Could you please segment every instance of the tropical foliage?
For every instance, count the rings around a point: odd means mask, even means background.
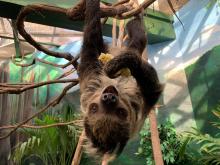
[[[180,152],[182,152],[181,147],[182,146],[184,141],[181,140],[181,136],[177,135],[177,134],[173,125],[170,120],[168,120],[163,124],[159,125],[158,128],[161,146],[164,162],[165,164],[170,165],[178,164],[179,165],[183,164],[187,164],[187,162],[191,162],[191,158],[187,154],[183,153]],[[141,136],[140,146],[138,150],[138,154],[144,155],[146,158],[146,165],[154,165],[152,150],[151,141],[151,134],[149,130],[149,123],[146,122],[144,127],[140,134]]]
[[[71,164],[72,157],[78,140],[78,133],[79,127],[74,125],[67,125],[63,126],[59,126],[47,128],[40,129],[24,128],[19,131],[23,133],[28,137],[26,141],[19,144],[15,149],[12,155],[11,154],[11,159],[17,164],[43,164],[47,165],[51,164],[56,165],[66,165]],[[47,114],[43,115],[41,119],[38,118],[34,120],[35,124],[40,126],[52,124],[59,122],[63,122],[67,120],[73,120],[78,118],[70,109],[70,108],[66,108],[62,114],[53,115],[53,116]]]
[[[197,147],[197,148],[194,153],[194,155],[197,155],[197,161],[201,162],[200,163],[200,164],[211,165],[219,165],[220,163],[220,134],[218,133],[213,137],[208,134],[204,134],[199,131],[198,129],[194,128],[193,127],[193,131],[189,132],[187,132],[187,136],[188,135],[186,139],[187,143],[186,143],[189,148],[192,148],[192,146]],[[213,114],[219,118],[218,122],[212,123],[213,125],[214,126],[220,130],[220,104],[213,112]],[[189,149],[186,148],[185,152],[187,152]]]

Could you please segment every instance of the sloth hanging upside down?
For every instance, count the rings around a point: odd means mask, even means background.
[[[87,148],[91,148],[88,152],[96,156],[105,157],[105,159],[119,155],[122,151],[129,139],[133,138],[140,130],[149,112],[156,103],[163,89],[158,79],[157,73],[153,67],[141,58],[142,53],[146,45],[146,37],[143,24],[141,17],[137,16],[132,20],[127,23],[126,28],[129,37],[127,47],[119,50],[118,48],[109,48],[103,43],[102,30],[100,20],[100,0],[86,0],[84,39],[81,54],[81,61],[79,67],[81,102],[81,109],[84,115],[84,127],[87,144]],[[115,57],[104,65],[99,59],[98,59],[101,53],[109,53]],[[122,75],[117,74],[122,68],[129,68],[131,76],[127,77]]]

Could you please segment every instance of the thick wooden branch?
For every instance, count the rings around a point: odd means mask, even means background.
[[[58,58],[63,58],[67,60],[76,68],[77,68],[77,59],[74,58],[70,53],[60,52],[56,52],[46,48],[34,40],[33,38],[25,29],[24,23],[26,16],[33,12],[38,12],[47,11],[63,14],[70,18],[72,20],[83,20],[85,16],[84,11],[85,13],[85,0],[81,0],[77,5],[69,9],[52,6],[39,4],[28,5],[23,8],[20,12],[17,18],[16,25],[19,32],[22,37],[33,46],[40,51],[41,51],[48,55]],[[119,19],[124,19],[132,16],[138,14],[142,10],[146,8],[154,2],[156,0],[145,0],[139,7],[135,8],[131,5],[132,3],[128,0],[122,0],[115,4],[109,5],[101,5],[101,16],[102,18],[111,17],[115,17]],[[44,61],[40,61],[49,64],[54,65],[54,64]],[[34,64],[35,60],[34,61],[29,65]]]
[[[44,5],[28,5],[22,9],[17,18],[16,24],[19,32],[22,37],[33,46],[40,51],[44,52],[44,53],[57,58],[63,58],[69,61],[72,61],[72,64],[76,67],[77,67],[73,56],[69,53],[56,52],[46,48],[40,44],[35,41],[30,34],[27,33],[24,27],[24,22],[27,15],[33,12],[49,11],[53,12],[57,12],[65,14],[67,10],[62,8],[52,6]]]

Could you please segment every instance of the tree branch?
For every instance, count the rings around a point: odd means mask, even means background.
[[[81,125],[79,124],[83,121],[81,120],[75,120],[73,121],[67,122],[53,123],[55,124],[42,125],[38,126],[40,125],[23,125],[19,127],[21,128],[26,128],[37,129],[48,128],[60,126],[73,125]],[[1,125],[0,130],[7,129],[14,129],[14,128],[18,126],[16,125],[5,125],[7,126],[2,126]]]
[[[37,12],[44,11],[58,12],[61,13],[66,14],[67,9],[52,6],[44,5],[29,5],[25,7],[20,11],[20,12],[17,18],[16,24],[19,32],[22,37],[33,46],[40,51],[44,52],[44,53],[57,58],[63,58],[69,61],[72,61],[72,64],[75,66],[76,59],[75,61],[74,58],[70,53],[66,53],[56,52],[48,49],[38,43],[34,40],[30,34],[28,34],[24,28],[24,23],[26,16],[34,11],[39,11]]]
[[[65,96],[66,92],[78,83],[78,80],[77,82],[73,82],[65,87],[61,94],[51,101],[44,107],[38,112],[32,115],[32,116],[20,123],[15,127],[8,133],[4,136],[2,136],[1,135],[0,140],[6,139],[4,138],[7,138],[19,128],[23,125],[25,124],[40,114],[46,111],[49,107],[53,106],[53,107],[59,103],[61,99]]]
[[[18,63],[15,61],[14,57],[12,57],[12,63],[16,65],[17,66],[23,67],[27,67],[31,66],[36,63],[35,59],[32,60],[32,62],[26,64]]]
[[[34,11],[36,12],[47,11],[63,14],[64,14],[72,20],[83,20],[85,17],[85,0],[81,0],[78,4],[71,8],[67,9],[53,6],[45,5],[35,5],[37,4],[29,5],[25,6],[20,12],[17,18],[16,24],[19,32],[27,42],[28,42],[33,46],[40,51],[44,52],[44,53],[57,58],[63,58],[69,61],[75,68],[76,70],[77,66],[77,59],[73,59],[75,58],[69,53],[66,53],[56,52],[48,49],[43,46],[35,41],[30,34],[28,34],[24,28],[24,23],[26,16]],[[132,16],[137,14],[152,4],[155,0],[146,0],[140,5],[136,8],[132,7],[131,2],[128,0],[122,0],[115,4],[108,6],[101,7],[101,16],[102,18],[111,17],[115,17],[119,19],[124,19]],[[42,62],[53,65],[54,64],[44,61],[42,61]]]
[[[28,84],[27,83],[23,84],[12,84],[4,83],[0,83],[0,94],[6,93],[13,94],[19,94],[27,90],[39,87],[46,85],[58,83],[74,83],[78,84],[79,80],[77,79],[67,79],[61,80],[57,79],[59,80],[54,80],[42,82],[35,84],[32,83]]]
[[[56,79],[59,80],[68,76],[76,71],[76,70],[72,68],[72,69],[64,73],[60,76]]]
[[[170,0],[167,0],[169,6],[173,13],[181,24],[183,28],[184,31],[185,29],[184,25],[180,19],[177,15],[172,3]]]
[[[146,0],[142,3],[138,6],[138,7],[126,12],[122,13],[120,17],[119,18],[121,19],[125,19],[138,14],[139,13],[141,13],[143,9],[145,9],[155,2],[157,0]]]

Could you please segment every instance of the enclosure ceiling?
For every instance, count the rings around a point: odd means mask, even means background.
[[[163,13],[156,11],[151,10],[153,9],[147,9],[146,11],[148,15],[145,18],[145,23],[148,33],[148,43],[151,44],[162,42],[175,39],[175,34],[172,23],[173,22],[173,18]],[[59,0],[33,0],[29,1],[25,0],[0,0],[0,17],[8,18],[12,19],[16,19],[17,16],[21,8],[29,4],[36,4],[44,3],[65,8],[69,8],[76,4],[80,0],[63,0],[61,4]],[[25,19],[29,22],[37,23],[52,26],[69,29],[79,31],[83,31],[83,21],[72,21],[67,18],[65,14],[61,14],[49,12],[41,12],[41,14],[32,12],[34,13],[30,15]],[[112,30],[112,19],[109,19],[103,29],[103,34],[106,36],[111,36]],[[109,2],[115,2],[114,0],[106,1]]]

